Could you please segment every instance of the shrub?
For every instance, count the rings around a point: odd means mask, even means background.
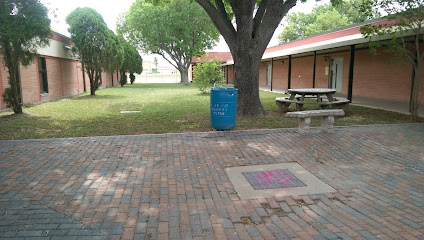
[[[122,88],[126,83],[127,85],[127,78],[126,74],[121,74],[120,80],[120,84]]]
[[[133,84],[135,80],[136,76],[135,78],[135,75],[132,73],[131,72],[129,78],[130,76],[130,83]]]
[[[15,102],[13,99],[12,91],[11,88],[7,88],[3,90],[5,91],[4,92],[2,96],[7,108],[9,108],[16,109]],[[20,94],[18,91],[18,95],[17,98],[20,99]]]
[[[195,66],[193,68],[193,84],[195,84],[199,89],[202,93],[208,93],[210,90],[210,86],[211,88],[214,83],[220,84],[224,83],[224,74],[221,67],[221,63],[217,60],[213,59],[214,60],[210,60],[203,63],[199,63]]]

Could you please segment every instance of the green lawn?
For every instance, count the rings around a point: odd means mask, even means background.
[[[210,131],[209,102],[209,95],[203,95],[193,86],[184,86],[180,84],[136,84],[99,90],[96,96],[91,96],[87,93],[74,97],[27,107],[24,107],[24,115],[14,115],[10,112],[0,112],[0,139],[20,139],[88,136],[137,134],[150,133],[159,133],[205,131]],[[248,129],[297,127],[297,120],[285,118],[283,113],[278,113],[275,98],[283,95],[269,92],[261,92],[262,103],[268,113],[265,117],[245,118],[238,118],[235,130]],[[350,106],[345,117],[336,120],[336,125],[356,125],[367,124],[400,123],[409,122],[409,116],[386,111],[354,106]],[[142,111],[139,113],[131,113],[123,114],[119,111]],[[313,125],[319,124],[319,120],[313,121]]]

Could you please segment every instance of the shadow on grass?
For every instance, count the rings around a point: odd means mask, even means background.
[[[194,95],[203,97],[207,96],[210,96],[210,92],[205,92],[207,93],[203,92],[201,92],[197,94]]]
[[[84,96],[76,96],[68,98],[70,100],[78,101],[85,100],[92,100],[97,99],[99,100],[103,99],[107,100],[118,99],[122,99],[123,97],[124,96],[116,95],[93,95],[95,96],[90,95],[86,95]]]
[[[50,135],[58,130],[56,124],[52,121],[52,117],[41,116],[37,116],[25,113],[21,114],[13,114],[0,116],[0,132],[3,134],[0,134],[0,139],[4,140],[7,139],[37,138],[45,138],[53,135]]]
[[[170,89],[174,90],[180,88],[190,88],[194,86],[192,84],[188,85],[185,85],[181,83],[135,83],[131,85],[126,85],[122,88],[137,89],[139,88],[144,89],[152,88],[157,89]]]
[[[26,118],[31,118],[38,117],[27,113],[16,114],[12,112],[5,112],[0,115],[0,119],[11,120]],[[8,114],[9,113],[11,114]]]

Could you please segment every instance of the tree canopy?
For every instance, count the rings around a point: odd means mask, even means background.
[[[173,0],[165,4],[154,5],[143,0],[138,0],[132,4],[129,11],[124,14],[124,18],[118,24],[119,32],[123,33],[130,42],[135,45],[141,50],[148,53],[156,53],[162,56],[171,64],[179,70],[181,74],[181,82],[188,84],[188,70],[192,57],[201,54],[207,49],[211,48],[215,44],[218,39],[219,35],[209,18],[202,8],[190,0]]]
[[[124,62],[124,48],[118,37],[110,29],[109,31],[109,35],[105,43],[105,57],[103,58],[104,62],[104,68],[111,73],[112,79],[112,85],[113,83],[113,73],[118,70],[120,70]]]
[[[413,121],[418,121],[418,115],[420,86],[424,56],[424,50],[421,45],[424,39],[423,27],[422,24],[424,20],[424,0],[372,0],[368,4],[374,8],[380,8],[389,14],[382,18],[388,21],[377,24],[371,24],[361,27],[361,33],[366,37],[370,39],[370,49],[371,53],[378,54],[381,47],[385,46],[385,52],[412,64],[414,71],[414,77],[412,81],[412,88],[410,110]],[[388,40],[383,40],[388,37]]]
[[[113,68],[119,65],[119,55],[121,51],[115,36],[108,28],[102,16],[98,12],[91,8],[77,8],[66,17],[66,21],[70,27],[68,30],[71,35],[71,40],[75,45],[74,49],[78,54],[81,61],[84,65],[85,69],[88,74],[90,82],[90,87],[91,95],[95,95],[95,92],[99,86],[99,81],[101,77],[102,70],[112,67]],[[117,57],[118,59],[110,59]],[[116,55],[109,55],[111,54],[118,54]]]
[[[122,74],[127,72],[131,74],[137,73],[139,74],[141,73],[143,69],[142,64],[142,59],[138,52],[136,48],[131,45],[121,36],[119,38],[124,50],[124,60],[122,65],[120,69]]]
[[[47,46],[49,43],[47,36],[51,33],[50,28],[50,20],[48,17],[48,9],[38,0],[2,0],[0,3],[0,52],[3,57],[3,61],[9,73],[9,82],[10,88],[6,89],[4,98],[9,106],[12,107],[15,113],[22,113],[22,103],[19,96],[19,65],[21,64],[25,66],[29,65],[34,59],[34,55],[39,47]]]
[[[336,5],[330,4],[319,5],[314,8],[311,13],[294,12],[287,15],[287,23],[279,37],[280,42],[287,42],[334,29],[356,23],[362,22],[368,19],[378,16],[376,10],[369,5],[366,5],[364,10],[363,0],[344,0]]]

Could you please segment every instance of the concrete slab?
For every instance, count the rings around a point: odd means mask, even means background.
[[[265,198],[312,194],[320,194],[332,192],[337,192],[333,188],[319,179],[297,163],[282,163],[278,164],[261,165],[225,168],[225,170],[236,191],[240,198],[244,200],[249,199]],[[306,185],[302,187],[284,188],[271,189],[255,190],[251,185],[243,174],[245,172],[275,170],[276,169],[287,169],[302,182]]]

